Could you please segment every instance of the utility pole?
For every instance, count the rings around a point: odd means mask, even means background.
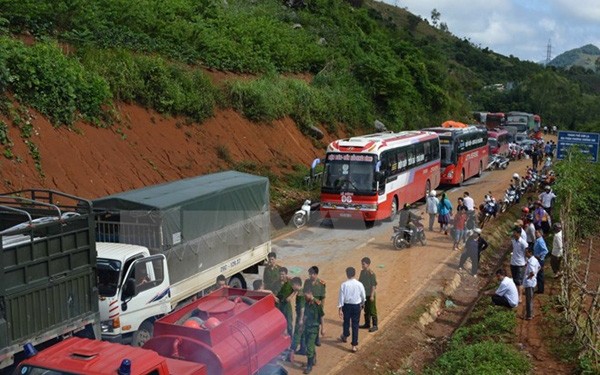
[[[547,52],[546,57],[545,66],[548,66],[551,60],[551,54],[552,50],[551,41],[549,38],[547,46]]]

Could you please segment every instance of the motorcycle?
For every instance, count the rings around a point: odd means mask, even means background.
[[[503,156],[497,155],[492,155],[490,162],[488,164],[487,168],[488,170],[501,169],[505,169],[508,167],[509,163],[509,159]]]
[[[491,218],[496,216],[498,210],[498,206],[496,200],[492,197],[486,196],[485,203],[481,204],[480,207],[479,228],[483,228],[484,226]]]
[[[303,227],[301,226],[307,225],[306,224],[310,218],[311,210],[312,209],[310,200],[305,200],[300,210],[296,211],[293,216],[292,219],[293,224],[298,228]]]
[[[517,203],[520,198],[518,190],[511,184],[509,188],[505,191],[505,194],[503,200],[500,205],[500,212],[505,213],[508,208],[509,207],[514,204]]]
[[[417,229],[413,230],[407,228],[396,226],[392,227],[394,231],[391,237],[392,243],[395,249],[409,248],[418,242],[423,246],[427,245],[426,244],[426,237],[424,227],[419,220],[414,223]]]

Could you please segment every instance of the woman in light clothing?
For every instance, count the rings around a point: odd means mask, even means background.
[[[429,218],[429,230],[433,232],[433,227],[438,211],[438,207],[439,201],[436,196],[436,191],[432,190],[427,198],[426,209],[427,214],[428,212]]]

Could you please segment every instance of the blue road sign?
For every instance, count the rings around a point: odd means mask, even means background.
[[[557,158],[561,160],[565,158],[569,149],[573,146],[578,146],[583,153],[588,154],[593,162],[598,162],[598,151],[600,147],[600,133],[589,133],[569,131],[558,131]]]

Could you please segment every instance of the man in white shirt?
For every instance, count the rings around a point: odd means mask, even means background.
[[[356,271],[353,267],[346,268],[346,273],[348,280],[341,284],[339,294],[338,305],[340,318],[343,318],[343,332],[339,339],[345,343],[350,335],[350,323],[352,326],[352,339],[351,343],[353,352],[357,352],[360,311],[366,300],[366,295],[364,287],[362,283],[355,279]]]
[[[511,274],[515,284],[519,290],[522,284],[525,272],[526,260],[525,255],[525,251],[528,247],[526,240],[522,237],[521,233],[524,230],[520,227],[516,226],[513,230],[511,244],[512,242],[512,250],[510,266],[511,270]]]
[[[562,227],[561,223],[554,223],[554,232],[555,232],[552,245],[551,258],[551,267],[553,271],[555,279],[561,275],[560,267],[563,254],[563,236]]]
[[[498,269],[496,272],[496,277],[500,284],[494,293],[494,290],[487,293],[493,296],[491,297],[493,305],[502,306],[510,308],[515,308],[519,303],[519,294],[516,286],[512,279],[506,276],[506,272],[502,269]]]
[[[473,198],[471,197],[469,192],[464,192],[463,195],[463,203],[464,205],[467,209],[467,217],[468,217],[466,225],[466,229],[470,230],[474,229],[475,221],[475,204]]]
[[[545,186],[545,191],[540,194],[539,197],[540,202],[541,200],[542,206],[548,214],[552,217],[552,209],[553,203],[556,197],[556,196],[549,185]]]
[[[534,290],[537,285],[537,274],[541,267],[539,262],[536,257],[533,256],[533,249],[527,249],[526,252],[527,263],[525,273],[525,279],[523,285],[524,285],[526,301],[526,308],[525,319],[530,321],[533,317],[533,304]]]

